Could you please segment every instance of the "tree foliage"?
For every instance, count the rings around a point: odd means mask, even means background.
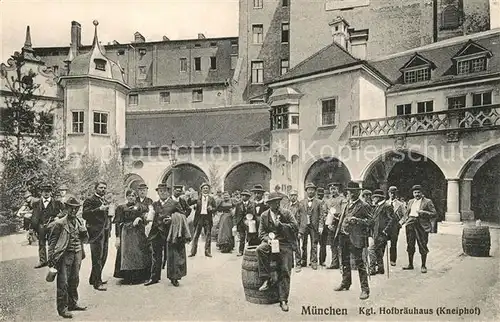
[[[214,192],[221,189],[222,179],[219,170],[220,167],[217,164],[213,163],[209,166],[208,173],[208,177],[209,183],[211,187]]]

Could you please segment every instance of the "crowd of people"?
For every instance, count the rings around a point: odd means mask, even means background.
[[[214,230],[214,218],[217,218],[216,245],[221,253],[230,253],[236,248],[236,256],[244,256],[245,246],[255,246],[258,260],[258,271],[262,283],[259,289],[262,293],[272,287],[277,287],[281,309],[287,312],[292,269],[297,273],[309,266],[316,271],[320,265],[328,269],[340,269],[342,282],[334,291],[348,291],[351,285],[351,256],[358,271],[361,287],[360,299],[367,299],[370,293],[368,275],[385,274],[384,256],[389,243],[390,266],[396,266],[398,237],[401,228],[405,226],[408,258],[408,264],[403,270],[414,270],[414,255],[417,243],[421,258],[421,273],[427,273],[428,236],[437,213],[431,200],[423,196],[421,186],[415,185],[412,189],[413,198],[407,203],[399,197],[397,187],[391,185],[386,194],[384,190],[365,191],[355,182],[329,184],[326,191],[309,182],[305,186],[306,197],[299,201],[297,189],[284,194],[277,187],[274,192],[267,193],[262,185],[255,185],[251,190],[212,193],[209,183],[203,183],[197,191],[177,185],[170,187],[162,183],[155,188],[158,196],[156,202],[149,198],[147,185],[141,183],[136,190],[126,190],[126,202],[117,206],[107,200],[107,183],[96,182],[94,195],[81,202],[75,197],[68,194],[65,186],[59,188],[56,197],[52,197],[53,187],[50,183],[40,186],[41,196],[37,199],[26,193],[26,201],[17,214],[25,218],[24,227],[38,239],[39,262],[34,268],[49,267],[49,272],[57,275],[57,311],[63,318],[72,318],[70,311],[87,310],[78,304],[78,290],[80,265],[85,256],[83,244],[89,243],[92,266],[88,282],[96,291],[106,291],[107,281],[102,280],[102,271],[107,259],[109,238],[114,225],[117,254],[115,259],[114,276],[127,284],[143,283],[149,286],[160,282],[163,268],[173,287],[179,286],[179,282],[187,273],[187,258],[196,256],[199,238],[203,232],[205,239],[204,255],[212,258],[212,234]],[[271,261],[276,261],[278,268],[277,278],[271,274]],[[191,242],[188,257],[185,246]],[[327,265],[327,250],[332,261]]]

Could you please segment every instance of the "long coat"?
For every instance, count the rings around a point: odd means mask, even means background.
[[[263,242],[267,243],[269,240],[269,233],[272,232],[276,235],[275,239],[279,240],[280,244],[287,244],[292,246],[292,249],[297,250],[297,240],[298,226],[297,222],[292,214],[288,210],[280,208],[276,215],[280,217],[280,223],[277,228],[272,221],[270,211],[270,209],[266,210],[260,217],[259,234],[259,239]]]
[[[49,266],[55,267],[68,247],[70,239],[70,230],[68,222],[68,218],[69,217],[65,216],[57,219],[49,224],[47,228],[50,230],[49,237],[48,258]],[[82,255],[82,259],[85,259],[85,254],[83,244],[88,239],[88,235],[86,230],[83,224],[77,216],[75,219],[77,221],[80,231],[80,235]]]
[[[393,207],[385,202],[377,205],[375,208],[373,216],[373,221],[372,236],[375,240],[382,234],[388,236],[390,234],[392,227],[396,222],[394,211]]]
[[[151,230],[148,239],[151,240],[158,238],[163,238],[161,239],[166,240],[168,232],[170,225],[164,223],[164,219],[170,218],[174,212],[181,212],[180,207],[178,202],[169,197],[163,205],[160,200],[153,202],[154,216],[153,214]]]
[[[301,223],[299,230],[300,233],[304,233],[308,222],[317,233],[319,233],[319,229],[323,229],[324,222],[321,220],[322,216],[322,208],[323,202],[317,198],[313,198],[312,201],[311,207],[308,206],[308,200],[307,198],[300,201],[299,208],[299,215]]]
[[[82,216],[85,220],[89,236],[89,243],[93,243],[103,236],[103,234],[106,229],[110,229],[111,225],[111,221],[108,215],[108,210],[99,210],[99,208],[103,203],[102,199],[94,195],[84,201],[83,206]]]
[[[31,228],[38,231],[50,222],[56,218],[63,208],[63,206],[61,202],[52,198],[51,199],[45,210],[43,204],[43,199],[41,198],[36,201],[32,203],[33,213],[31,219]]]
[[[364,248],[368,246],[368,237],[370,233],[370,228],[373,224],[372,214],[373,208],[361,199],[357,199],[355,202],[346,204],[343,209],[336,231],[335,237],[342,231],[342,225],[349,230],[349,237],[352,244],[358,248]],[[345,222],[351,218],[355,218],[359,221],[353,224]]]
[[[423,211],[424,213],[415,218],[410,216],[411,208],[416,199],[411,199],[408,204],[405,215],[400,221],[401,225],[406,224],[418,223],[426,232],[431,232],[432,226],[430,220],[432,218],[436,218],[437,214],[433,201],[427,198],[423,197],[422,198],[419,210]]]

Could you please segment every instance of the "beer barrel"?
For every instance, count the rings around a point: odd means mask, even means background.
[[[465,254],[476,257],[488,257],[489,255],[491,243],[491,238],[489,228],[488,226],[473,226],[469,227],[464,227],[462,237],[462,247]]]
[[[259,278],[258,269],[258,263],[256,250],[257,246],[250,246],[245,249],[242,265],[242,280],[246,301],[256,304],[273,304],[279,302],[279,296],[278,289],[276,284],[272,286],[266,291],[258,291],[264,280]],[[271,261],[271,274],[274,280],[277,278],[277,266],[275,261]]]

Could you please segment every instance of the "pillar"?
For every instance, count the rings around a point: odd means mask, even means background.
[[[470,220],[474,220],[474,213],[471,209],[472,182],[472,179],[463,179],[460,183],[460,212],[463,220],[465,221]]]
[[[445,221],[450,222],[457,222],[457,223],[461,222],[460,214],[459,209],[459,179],[448,179],[447,184],[447,210],[445,216]]]

